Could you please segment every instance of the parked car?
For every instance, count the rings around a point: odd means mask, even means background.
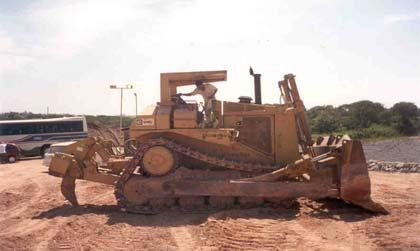
[[[44,155],[43,161],[43,165],[49,167],[50,163],[55,152],[64,152],[66,146],[67,146],[76,142],[74,141],[67,141],[69,142],[64,142],[53,144],[47,149]]]
[[[20,159],[21,153],[19,147],[14,144],[10,143],[0,143],[0,162],[5,162],[14,163],[16,160]]]

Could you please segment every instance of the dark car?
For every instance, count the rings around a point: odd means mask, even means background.
[[[15,144],[7,143],[0,143],[0,161],[2,162],[6,162],[13,163],[20,158],[21,155],[20,150]]]

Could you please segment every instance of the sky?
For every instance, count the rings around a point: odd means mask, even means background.
[[[138,93],[139,111],[159,101],[159,78],[161,72],[228,70],[228,81],[215,84],[218,89],[217,99],[236,101],[240,95],[253,96],[253,81],[248,72],[249,66],[262,75],[262,103],[278,103],[280,94],[276,83],[289,73],[295,74],[301,96],[307,108],[319,105],[339,105],[367,99],[391,107],[394,103],[402,101],[413,102],[420,107],[420,1],[371,0],[367,1],[314,0],[310,1],[262,0],[122,0],[118,1],[96,0],[59,0],[55,1],[33,0],[0,0],[0,112],[19,111],[44,112],[57,113],[104,115],[119,114],[120,93],[108,87],[112,84],[133,84],[135,89],[124,91],[123,113],[132,116],[135,112],[135,100],[134,93]]]

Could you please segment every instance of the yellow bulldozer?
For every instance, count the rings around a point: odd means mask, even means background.
[[[249,97],[241,96],[238,102],[213,100],[212,121],[206,121],[202,106],[195,101],[184,100],[178,93],[177,87],[194,85],[197,81],[212,83],[227,80],[227,71],[217,71],[162,73],[160,85],[160,102],[146,114],[135,117],[130,126],[125,155],[112,151],[113,147],[101,139],[92,137],[75,143],[66,149],[66,153],[55,153],[49,168],[49,174],[63,177],[61,188],[64,197],[74,205],[78,205],[75,190],[75,179],[81,179],[113,185],[118,205],[125,211],[149,214],[157,213],[168,208],[221,208],[259,206],[301,197],[312,199],[337,198],[374,212],[386,213],[386,209],[371,200],[370,181],[362,144],[346,135],[321,137],[313,140],[304,105],[299,95],[294,75],[288,74],[278,83],[282,104],[261,104],[261,75],[251,72],[254,79],[255,102]]]

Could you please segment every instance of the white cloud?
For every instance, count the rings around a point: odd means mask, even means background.
[[[13,36],[0,27],[0,82],[3,82],[2,79],[3,74],[14,72],[19,72],[22,70],[22,66],[32,61],[34,59],[27,55],[24,49],[18,47]]]
[[[131,4],[122,5],[115,1],[107,1],[93,0],[95,1],[66,2],[66,4],[47,6],[32,12],[29,17],[30,22],[36,24],[35,30],[39,31],[40,46],[38,52],[48,56],[62,58],[71,57],[82,48],[92,46],[96,40],[114,31],[123,29],[125,25],[136,17],[136,10],[131,8]]]
[[[400,22],[404,22],[411,21],[420,20],[420,12],[418,12],[416,13],[395,15],[391,15],[385,16],[383,20],[385,24],[391,24]]]
[[[103,1],[95,0],[89,1],[70,2],[51,4],[51,2],[41,2],[40,4],[32,6],[13,16],[4,16],[4,19],[10,23],[3,23],[3,28],[0,24],[0,79],[5,73],[14,74],[24,71],[26,66],[30,63],[34,63],[41,64],[46,61],[59,60],[63,60],[71,58],[84,49],[93,47],[97,41],[115,31],[122,30],[126,24],[135,18],[137,14],[135,9],[131,7],[130,3],[122,5],[114,1]],[[17,32],[14,28],[25,31],[26,32]]]
[[[377,77],[366,80],[366,76],[375,75],[370,64],[377,65],[377,61],[367,62],[362,50],[352,41],[343,41],[333,26],[319,25],[306,17],[315,9],[323,9],[324,0],[312,1],[243,0],[239,1],[172,0],[112,1],[104,0],[42,1],[4,19],[0,13],[0,46],[1,82],[7,72],[7,81],[13,84],[6,90],[11,94],[0,93],[0,98],[4,103],[5,110],[21,110],[44,111],[48,101],[50,109],[59,112],[98,114],[118,113],[119,99],[118,93],[108,88],[109,83],[134,83],[142,106],[155,103],[159,98],[159,73],[170,71],[187,71],[228,69],[228,83],[219,84],[219,98],[234,100],[240,95],[253,95],[252,80],[247,72],[250,63],[256,71],[263,74],[263,102],[277,102],[279,93],[275,83],[286,73],[295,73],[306,105],[313,106],[322,102],[334,104],[353,101],[372,92],[367,87],[366,81],[377,81]],[[127,91],[123,112],[134,114],[133,95]],[[396,22],[405,18],[396,16],[388,16],[386,22]],[[358,71],[364,78],[353,76]],[[330,95],[325,95],[326,89]]]

